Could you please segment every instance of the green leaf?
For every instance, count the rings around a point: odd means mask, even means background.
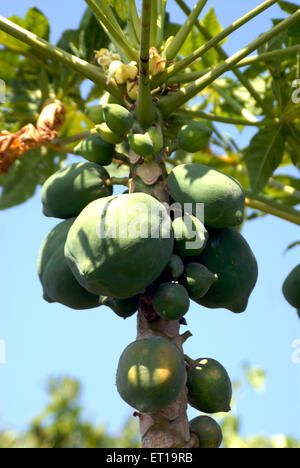
[[[300,246],[300,241],[296,241],[292,243],[291,243],[286,249],[285,253],[289,251],[298,246]]]
[[[274,172],[279,166],[283,158],[285,143],[285,138],[281,126],[273,127],[261,130],[254,136],[245,152],[245,156],[251,187],[254,193],[260,192],[263,189]]]
[[[29,151],[23,155],[20,159],[16,161],[10,169],[9,173],[0,176],[0,188],[2,186],[0,200],[0,210],[7,209],[20,204],[26,201],[33,196],[38,185],[42,185],[49,176],[59,169],[61,162],[66,158],[66,154],[58,154],[45,148],[41,148],[35,150]]]
[[[27,29],[45,40],[49,41],[50,29],[48,20],[45,16],[40,10],[35,7],[32,7],[27,11],[25,19],[25,25],[26,29]]]
[[[299,9],[299,5],[297,5],[293,3],[285,1],[279,1],[278,4],[283,11],[289,14],[293,14],[294,13]]]

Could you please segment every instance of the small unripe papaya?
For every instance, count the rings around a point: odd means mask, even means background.
[[[205,358],[200,358],[188,371],[188,378],[187,382],[188,392],[188,400],[190,405],[202,412],[209,413],[229,412],[231,409],[230,405],[232,397],[232,385],[227,372],[223,366],[216,360]]]
[[[108,127],[106,123],[102,123],[102,124],[96,126],[96,129],[102,139],[106,142],[113,145],[121,143],[123,140],[123,136],[119,134],[112,132],[110,128]]]
[[[299,263],[292,271],[288,276],[285,281],[283,285],[283,293],[286,299],[289,303],[290,305],[294,307],[298,310],[300,310],[300,265]]]
[[[80,141],[76,147],[74,148],[74,152],[89,161],[98,164],[102,166],[106,166],[111,164],[113,157],[114,150],[114,146],[110,144],[105,142],[99,135],[90,135],[85,139]]]
[[[218,280],[218,276],[199,263],[190,263],[186,265],[183,276],[181,281],[189,293],[190,297],[193,299],[198,299],[206,295],[209,290],[214,283]]]
[[[120,299],[103,296],[100,296],[100,303],[110,308],[120,317],[125,319],[130,317],[136,313],[138,309],[139,305],[139,297],[138,295],[128,299]]]
[[[153,307],[156,313],[161,317],[166,320],[177,320],[184,316],[188,311],[190,303],[189,296],[187,290],[182,286],[178,284],[172,283],[164,283],[159,286],[155,291],[153,295]]]
[[[151,127],[149,131],[147,132],[153,144],[154,150],[154,154],[156,154],[160,152],[162,150],[163,146],[163,137],[162,133],[160,129],[156,127]]]
[[[132,127],[133,123],[133,117],[131,113],[124,107],[117,104],[106,104],[103,109],[104,118],[105,122],[112,132],[118,135],[126,135]]]
[[[117,388],[120,395],[128,404],[143,413],[153,413],[162,409],[173,403],[178,397],[185,385],[186,379],[186,373],[184,360],[182,354],[176,346],[166,339],[161,337],[152,336],[147,338],[134,342],[125,349],[120,359],[117,372]]]
[[[170,259],[165,271],[166,274],[170,275],[170,276],[173,280],[177,280],[181,277],[184,272],[184,264],[181,258],[177,255],[173,254]]]
[[[187,257],[200,255],[204,250],[208,240],[208,233],[203,224],[200,220],[193,216],[186,213],[183,218],[179,217],[174,220],[172,224],[173,229],[174,233],[175,243],[175,249],[178,254],[183,257]]]
[[[149,134],[145,133],[147,134],[129,134],[128,137],[129,144],[131,148],[134,152],[140,156],[145,157],[149,156],[153,154],[154,154],[154,146]]]
[[[206,416],[199,416],[190,421],[189,426],[190,428],[190,432],[196,435],[199,441],[199,445],[198,448],[209,449],[216,449],[220,447],[223,441],[223,437],[222,430],[218,423],[210,417]]]
[[[182,126],[178,134],[178,143],[181,148],[190,153],[194,153],[202,150],[208,145],[212,132],[211,130],[205,123],[196,121],[192,121]]]
[[[104,122],[104,118],[103,111],[102,107],[99,105],[95,105],[97,106],[91,106],[87,107],[85,113],[88,118],[95,124],[100,124]]]

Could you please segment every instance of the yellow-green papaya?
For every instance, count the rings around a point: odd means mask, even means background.
[[[228,412],[232,409],[230,407],[232,396],[232,385],[227,372],[223,366],[217,360],[206,358],[200,358],[195,363],[188,371],[187,385],[188,391],[188,400],[190,405],[202,412],[212,414],[210,413]]]
[[[214,283],[205,296],[196,300],[199,304],[209,308],[225,308],[236,313],[240,313],[246,310],[250,296],[256,284],[258,276],[258,269],[257,262],[253,253],[245,239],[236,228],[228,228],[220,230],[214,230],[209,233],[210,235],[207,245],[204,251],[197,260],[218,276],[218,280]]]
[[[215,449],[220,448],[223,441],[223,436],[222,429],[216,421],[210,417],[206,416],[199,416],[191,420],[189,424],[190,432],[196,435],[199,441],[199,445],[198,448],[207,449]]]
[[[243,221],[245,204],[245,194],[243,189],[237,180],[219,171],[204,165],[198,164],[184,164],[176,167],[171,171],[168,181],[168,187],[171,195],[174,200],[182,205],[187,204],[192,204],[193,215],[197,217],[197,204],[204,204],[204,221],[207,226],[217,228],[221,228],[240,225]]]
[[[43,289],[45,300],[50,303],[57,302],[71,308],[79,310],[94,308],[100,306],[98,296],[91,294],[87,291],[78,283],[67,264],[64,254],[64,249],[67,236],[70,229],[73,224],[75,219],[69,219],[56,226],[49,234],[42,245],[39,256],[38,265],[38,272]]]
[[[288,276],[285,281],[283,285],[283,293],[286,299],[289,303],[290,305],[294,307],[298,310],[300,310],[300,265],[299,263],[292,271]]]
[[[173,283],[163,283],[156,288],[153,295],[153,307],[156,313],[161,317],[166,320],[178,320],[185,315],[188,311],[190,303],[189,296],[187,290],[181,285]]]
[[[119,144],[123,141],[124,137],[121,135],[112,131],[107,125],[106,123],[102,123],[102,124],[96,126],[96,129],[102,139],[106,142],[113,145]]]
[[[133,124],[133,117],[131,113],[124,107],[117,104],[107,104],[103,106],[103,110],[104,118],[105,122],[112,132],[121,135],[127,135],[131,128]]]
[[[117,373],[117,388],[120,395],[127,403],[136,409],[144,413],[155,412],[164,408],[173,403],[178,397],[185,385],[186,377],[185,363],[182,354],[177,347],[165,338],[152,336],[135,342],[131,344],[126,348],[121,356],[118,366]]]
[[[53,174],[45,183],[42,189],[42,198],[43,212],[46,216],[64,219],[75,217],[91,202],[102,197],[106,197],[112,194],[112,187],[108,184],[109,180],[109,174],[103,167],[92,163],[88,163],[81,162],[67,166]]]
[[[128,141],[131,148],[137,155],[144,157],[150,156],[150,155],[154,154],[154,146],[149,134],[139,134],[135,133],[134,135],[133,133],[128,135]]]
[[[130,298],[140,293],[159,277],[166,266],[172,254],[174,243],[170,219],[164,206],[151,196],[141,193],[134,193],[105,198],[94,201],[84,209],[75,222],[68,235],[65,252],[68,263],[79,283],[92,293],[120,299]]]
[[[90,135],[85,139],[80,141],[74,149],[74,152],[89,161],[104,166],[110,165],[112,162],[114,150],[114,146],[110,144],[105,142],[99,135]]]
[[[198,152],[205,148],[208,144],[212,133],[211,129],[203,122],[195,121],[191,121],[186,124],[182,126],[178,134],[178,142],[179,146],[187,152],[192,153]]]

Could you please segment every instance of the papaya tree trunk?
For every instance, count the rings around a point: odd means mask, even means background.
[[[186,386],[175,402],[162,410],[152,414],[148,413],[138,413],[140,424],[140,430],[143,444],[143,448],[193,448],[197,447],[197,440],[196,436],[190,434],[187,413],[187,389]],[[179,321],[165,321],[155,314],[152,308],[151,301],[151,297],[142,297],[141,304],[138,315],[137,334],[137,341],[150,336],[161,336],[168,339],[183,353],[183,344],[186,335],[179,336],[180,326]]]

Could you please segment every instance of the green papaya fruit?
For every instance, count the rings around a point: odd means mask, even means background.
[[[38,273],[44,291],[43,296],[46,301],[50,303],[56,302],[77,310],[81,310],[99,307],[99,297],[88,292],[78,283],[68,266],[64,254],[64,249],[67,236],[70,229],[73,224],[75,219],[69,219],[58,224],[48,235],[42,245],[39,256],[38,265]]]
[[[286,299],[289,303],[290,305],[294,307],[298,310],[300,310],[300,265],[299,263],[288,276],[285,281],[283,285],[283,293]]]
[[[155,154],[159,153],[162,149],[164,144],[163,137],[162,133],[160,129],[156,127],[151,127],[149,131],[147,133],[149,136],[152,142],[154,150],[154,154]]]
[[[223,441],[223,436],[222,429],[216,421],[210,417],[206,416],[199,416],[191,420],[189,424],[190,432],[196,435],[199,441],[199,445],[198,448],[207,449],[215,449],[220,448]]]
[[[218,280],[218,276],[199,263],[190,263],[186,265],[183,276],[181,281],[184,286],[187,290],[189,294],[192,299],[198,299],[205,296],[214,283]]]
[[[127,403],[139,411],[146,413],[150,412],[153,413],[166,407],[174,402],[182,391],[185,385],[186,377],[185,363],[182,354],[177,347],[165,338],[153,336],[135,342],[131,344],[126,348],[121,356],[118,366],[117,373],[117,388],[120,395]]]
[[[258,269],[257,262],[251,249],[246,241],[236,228],[227,228],[222,230],[215,230],[211,232],[207,245],[203,253],[197,260],[218,276],[218,281],[216,281],[205,296],[196,300],[199,304],[209,308],[225,308],[236,313],[240,313],[246,310],[250,296],[256,284],[258,276]]]
[[[96,129],[100,136],[105,142],[113,145],[120,144],[123,140],[123,136],[114,132],[113,133],[109,127],[108,127],[106,123],[102,123],[102,124],[96,126]]]
[[[131,298],[125,299],[121,299],[111,298],[104,296],[100,296],[100,302],[101,304],[111,308],[118,316],[125,319],[130,317],[136,313],[139,307],[140,299],[138,295]]]
[[[102,106],[98,105],[94,105],[96,106],[90,106],[86,108],[85,113],[88,118],[95,124],[99,124],[98,125],[104,122],[104,118]]]
[[[91,202],[102,197],[106,197],[112,194],[112,187],[106,183],[109,181],[109,173],[101,166],[91,163],[80,162],[65,167],[57,172],[47,179],[42,189],[42,198],[43,212],[46,216],[59,218],[63,219],[75,217]]]
[[[103,109],[104,118],[105,122],[112,132],[121,135],[127,135],[131,128],[133,124],[133,117],[131,113],[124,107],[117,104],[106,104]]]
[[[99,135],[90,135],[85,139],[80,141],[76,147],[74,148],[74,152],[89,161],[104,166],[110,165],[112,162],[114,150],[114,146],[105,142]]]
[[[199,164],[184,164],[176,167],[172,170],[169,176],[168,183],[169,190],[171,195],[174,200],[182,205],[187,204],[192,204],[193,211],[193,215],[197,217],[197,203],[204,203],[204,220],[206,225],[216,228],[221,228],[239,225],[243,222],[245,203],[245,193],[238,181],[231,177],[207,166]]]
[[[188,388],[188,398],[189,404],[198,410],[205,413],[210,413],[229,412],[231,409],[230,405],[232,397],[232,385],[227,372],[223,366],[217,361],[213,359],[201,358],[188,370],[187,386]]]
[[[141,193],[122,195],[97,200],[86,207],[79,216],[69,232],[65,252],[68,263],[79,283],[92,293],[120,299],[130,298],[138,294],[158,278],[166,266],[172,254],[174,243],[170,219],[164,206],[151,196]]]
[[[133,134],[133,133],[128,135],[128,138],[129,144],[131,148],[134,152],[140,156],[145,157],[149,156],[153,154],[154,154],[154,146],[149,134]]]
[[[159,286],[155,289],[153,296],[153,307],[156,313],[161,317],[166,320],[177,320],[184,316],[188,311],[190,303],[189,296],[187,290],[181,285],[173,283],[164,283]]]
[[[179,146],[187,152],[191,153],[195,153],[204,149],[208,145],[212,132],[210,128],[203,122],[195,121],[191,121],[181,127],[178,134],[178,142]]]
[[[177,255],[173,254],[170,259],[166,268],[165,273],[170,276],[173,280],[177,280],[183,275],[184,271],[184,264],[181,258]]]
[[[195,217],[189,214],[185,214],[184,218],[178,217],[173,221],[172,225],[174,233],[175,243],[175,251],[182,257],[194,257],[200,255],[205,248],[208,240],[208,233],[201,221]]]

